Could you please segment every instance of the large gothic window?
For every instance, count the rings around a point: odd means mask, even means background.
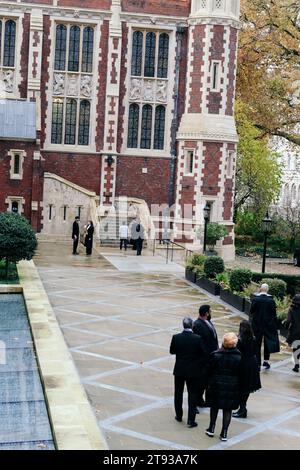
[[[90,117],[90,102],[86,100],[82,100],[80,103],[79,125],[79,129],[78,144],[81,145],[88,145],[89,141],[89,137]]]
[[[87,72],[92,73],[93,57],[94,34],[94,29],[90,27],[86,27],[83,32],[83,40],[82,61],[82,72]]]
[[[132,35],[131,74],[131,83],[129,93],[128,131],[127,144],[128,148],[164,150],[165,140],[165,127],[166,113],[168,98],[168,81],[169,59],[170,35],[165,32],[159,31],[135,30]]]
[[[131,104],[129,108],[129,114],[128,135],[128,144],[127,144],[129,148],[137,148],[138,146],[138,140],[139,118],[139,105],[137,104]]]
[[[65,25],[57,25],[56,30],[56,36],[55,57],[55,70],[65,70],[66,64],[66,49],[67,33],[67,29]]]
[[[92,26],[80,25],[58,24],[56,27],[55,50],[54,58],[52,114],[51,141],[52,144],[60,144],[80,146],[89,146],[91,138],[90,135],[91,104],[93,89],[94,28]]]
[[[159,42],[158,63],[158,67],[157,76],[160,78],[167,78],[168,74],[168,70],[169,48],[169,35],[165,33],[159,35]]]
[[[79,65],[80,43],[80,28],[77,26],[73,26],[70,28],[69,45],[69,53],[68,70],[71,71],[75,71],[75,72],[79,71]]]
[[[155,114],[155,119],[154,140],[154,149],[156,149],[160,150],[164,149],[164,145],[165,125],[165,107],[160,105],[156,107]]]
[[[150,149],[151,147],[152,124],[152,106],[150,105],[144,105],[142,111],[141,135],[141,138],[140,147],[144,149]]]
[[[144,76],[149,77],[154,77],[155,75],[155,62],[156,40],[156,34],[152,32],[148,32],[146,35],[146,40],[145,59],[144,72]]]
[[[16,22],[12,20],[4,19],[0,19],[0,66],[14,68],[15,64],[15,54],[16,32]]]
[[[133,34],[132,54],[131,71],[131,75],[135,76],[139,76],[141,75],[142,67],[142,62],[143,56],[142,58],[143,50],[143,33],[140,31],[135,31]]]

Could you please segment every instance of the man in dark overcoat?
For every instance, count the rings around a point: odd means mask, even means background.
[[[198,335],[201,336],[205,353],[205,358],[204,356],[203,361],[207,366],[210,354],[215,351],[219,348],[217,332],[211,320],[211,309],[210,305],[202,305],[199,309],[199,315],[198,319],[194,321],[193,328],[193,332]],[[206,376],[207,375],[203,374],[203,381],[199,385],[199,396],[197,404],[200,408],[204,406],[204,401],[203,397],[204,391],[206,387]]]
[[[188,395],[188,419],[187,421],[188,427],[192,428],[198,426],[195,421],[197,401],[199,392],[199,381],[201,380],[204,367],[203,363],[204,353],[202,339],[192,331],[193,321],[191,318],[183,318],[183,325],[184,331],[173,336],[170,347],[170,354],[176,354],[176,360],[173,373],[174,377],[174,389],[175,387],[174,400],[175,410],[176,414],[175,419],[180,422],[182,421],[183,411],[182,407],[184,386],[186,383]]]
[[[264,358],[263,367],[269,370],[270,366],[269,361],[271,353],[276,353],[280,351],[279,337],[278,336],[277,325],[276,304],[272,296],[268,294],[268,284],[262,284],[259,293],[254,295],[251,305],[249,317],[256,340],[256,355],[259,366],[261,366],[261,352],[262,342],[264,339]]]
[[[73,255],[78,255],[77,249],[79,240],[79,232],[80,234],[79,225],[79,220],[80,220],[78,216],[76,216],[74,221],[73,223],[72,230],[73,248]]]

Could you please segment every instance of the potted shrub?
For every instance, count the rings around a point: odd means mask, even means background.
[[[269,288],[269,289],[268,293],[274,297],[280,300],[283,300],[287,293],[287,283],[283,280],[276,278],[266,278],[262,279],[262,283],[264,283],[268,284]]]
[[[244,289],[246,287],[250,284],[252,275],[251,271],[247,269],[238,268],[231,271],[229,280],[229,284],[230,290],[226,289],[221,289],[220,295],[221,299],[228,303],[237,309],[243,312],[245,308],[245,298],[240,295],[240,294]]]
[[[206,290],[214,295],[220,295],[220,284],[217,282],[215,282],[215,279],[218,274],[223,273],[225,268],[223,259],[217,256],[213,256],[206,259],[204,263],[203,270],[203,276],[198,277],[196,282],[198,286]]]
[[[222,225],[214,222],[210,222],[207,226],[207,243],[209,247],[209,251],[207,253],[208,255],[213,254],[213,257],[216,252],[214,251],[214,247],[219,240],[228,235],[228,232],[226,228]]]
[[[244,312],[248,315],[250,314],[251,302],[253,297],[255,293],[259,291],[259,285],[253,282],[251,282],[248,286],[244,288],[243,292],[241,294],[244,298]]]
[[[189,257],[186,264],[185,275],[186,279],[194,283],[196,282],[196,278],[203,269],[203,267],[206,257],[201,254],[195,253],[190,257]]]

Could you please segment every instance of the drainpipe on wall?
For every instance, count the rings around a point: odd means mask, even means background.
[[[174,101],[174,112],[172,121],[171,126],[171,149],[170,172],[170,176],[168,196],[168,203],[170,208],[174,204],[174,200],[176,180],[176,169],[177,151],[177,147],[176,136],[178,128],[178,111],[179,91],[180,69],[180,64],[182,45],[183,34],[184,34],[187,28],[183,26],[178,26],[176,32],[176,40],[177,48],[175,62],[175,78],[174,93],[173,97]]]

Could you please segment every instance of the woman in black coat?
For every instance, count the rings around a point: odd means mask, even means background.
[[[296,294],[293,299],[292,304],[289,310],[286,325],[288,329],[287,343],[293,348],[293,353],[295,364],[292,370],[295,372],[299,372],[300,347],[300,294]]]
[[[94,226],[92,221],[89,221],[89,222],[86,228],[85,244],[86,250],[86,255],[90,255],[92,254],[93,238],[94,230]]]
[[[221,348],[210,355],[210,361],[208,367],[208,385],[206,391],[206,405],[210,407],[210,424],[206,432],[208,436],[213,437],[219,408],[223,410],[223,423],[220,438],[223,441],[227,441],[227,433],[231,420],[232,410],[239,406],[241,389],[241,352],[236,348],[238,340],[237,336],[233,333],[226,333],[223,338],[223,343]]]
[[[251,325],[249,321],[244,320],[240,322],[239,333],[239,337],[237,345],[238,350],[241,352],[242,359],[241,364],[241,394],[239,410],[233,414],[233,417],[238,418],[247,418],[247,410],[246,405],[250,394],[260,389],[261,385],[258,361],[256,357],[256,342]]]

